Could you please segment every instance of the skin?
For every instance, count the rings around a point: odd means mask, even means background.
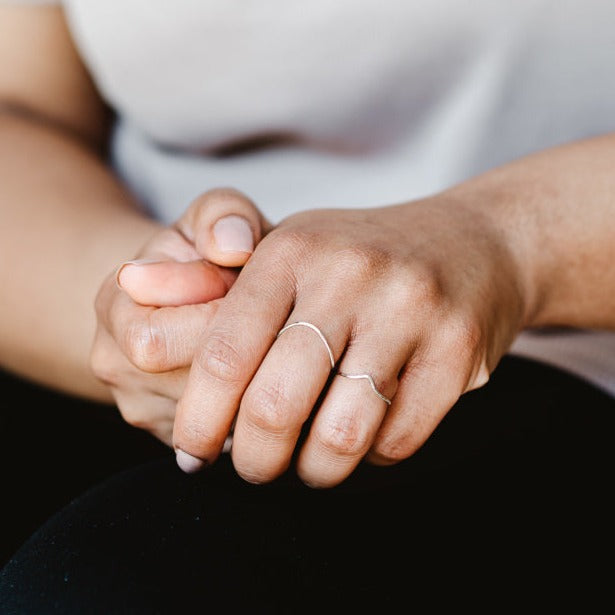
[[[152,376],[137,367],[118,349],[124,361],[98,368],[98,358],[112,351],[100,348],[106,319],[97,317],[95,306],[114,305],[104,284],[123,262],[144,256],[159,259],[202,259],[185,237],[195,235],[190,223],[202,221],[194,207],[184,223],[184,237],[144,215],[142,207],[114,176],[105,159],[109,135],[111,113],[98,94],[72,43],[61,8],[52,6],[0,5],[0,152],[0,243],[7,258],[0,259],[0,280],[4,291],[0,307],[0,366],[27,379],[70,394],[113,404],[121,395],[120,409],[130,421],[135,400],[125,409],[125,399],[132,397],[115,389],[100,375],[122,371],[121,383],[142,379],[141,390],[150,390]],[[254,242],[259,239],[262,218],[248,199],[234,198],[235,192],[221,190],[219,199],[209,199],[211,225],[220,216],[241,214],[254,229]],[[203,279],[213,285],[205,291],[209,299],[222,294],[234,278],[233,270],[247,254],[224,253],[220,262],[228,272],[217,275],[213,267],[204,268],[211,275]],[[131,323],[130,316],[146,324],[151,310],[137,311],[134,302],[127,301],[126,313],[116,307],[118,322]],[[194,308],[178,309],[177,323],[184,330],[194,330]],[[156,433],[163,432],[154,418],[142,421]],[[136,357],[143,354],[137,339],[131,348]],[[181,333],[164,326],[170,337],[181,337]],[[122,341],[131,335],[117,334]],[[150,283],[153,293],[159,289]]]
[[[233,426],[232,460],[240,476],[256,484],[273,480],[288,468],[300,431],[331,373],[325,347],[312,330],[297,326],[276,337],[286,322],[309,321],[322,329],[341,371],[372,374],[378,389],[393,401],[389,407],[363,381],[333,378],[298,456],[297,473],[311,487],[331,487],[343,481],[363,459],[378,464],[396,464],[418,450],[461,395],[483,385],[517,334],[526,327],[566,326],[615,329],[615,222],[613,199],[615,192],[615,136],[607,135],[533,154],[422,200],[354,210],[314,210],[293,215],[272,230],[247,196],[231,190],[211,191],[197,198],[173,227],[167,229],[146,218],[103,163],[106,113],[72,47],[58,8],[1,8],[0,41],[12,60],[2,65],[0,96],[6,107],[0,123],[1,244],[16,258],[1,265],[8,299],[2,306],[0,355],[4,366],[46,384],[93,398],[115,401],[128,422],[143,427],[177,449],[179,466],[192,472],[217,459]],[[252,232],[254,251],[221,251],[214,234],[216,220],[229,215],[243,216]],[[14,228],[28,228],[27,241]],[[136,258],[157,262],[124,264]]]
[[[174,227],[162,229],[138,252],[136,261],[127,262],[108,276],[98,292],[95,304],[98,324],[90,358],[92,368],[98,377],[108,385],[123,416],[130,424],[145,429],[170,446],[177,402],[182,393],[193,358],[199,347],[201,338],[219,306],[219,298],[223,297],[236,280],[240,267],[250,256],[250,252],[222,251],[216,245],[214,228],[218,220],[239,215],[249,223],[255,244],[270,225],[257,211],[253,203],[239,192],[228,189],[215,189],[197,197]]]
[[[369,210],[303,212],[287,219],[261,242],[211,321],[178,404],[174,430],[174,446],[208,463],[216,459],[231,422],[235,421],[232,457],[239,474],[252,483],[270,482],[287,469],[301,429],[328,378],[330,368],[321,344],[307,328],[295,327],[276,340],[276,334],[287,322],[308,321],[320,327],[342,372],[371,373],[379,390],[394,401],[389,408],[363,382],[334,377],[297,459],[297,472],[308,485],[328,488],[344,480],[364,458],[379,464],[397,463],[417,452],[462,393],[483,385],[518,333],[527,327],[562,326],[615,328],[615,225],[613,213],[615,138],[607,136],[535,154],[425,200]]]
[[[110,390],[92,374],[88,359],[96,321],[93,306],[94,297],[108,271],[130,257],[160,226],[142,216],[137,205],[102,162],[109,128],[109,112],[102,103],[71,42],[60,9],[47,7],[21,7],[0,5],[0,136],[0,244],[9,258],[3,258],[0,267],[3,295],[0,305],[0,356],[2,367],[47,386],[81,396],[112,402]]]

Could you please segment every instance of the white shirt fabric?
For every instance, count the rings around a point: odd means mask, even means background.
[[[234,186],[250,196],[274,224],[299,209],[388,205],[432,194],[479,173],[539,149],[615,130],[615,3],[611,0],[316,0],[305,2],[283,0],[63,0],[74,39],[103,96],[120,114],[113,142],[113,163],[118,173],[158,219],[172,223],[196,195],[215,186]],[[510,352],[544,361],[578,374],[615,396],[615,333],[603,331],[563,332],[522,333]],[[270,136],[281,139],[270,147],[239,148],[243,142]]]

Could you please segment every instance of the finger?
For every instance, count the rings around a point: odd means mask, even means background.
[[[96,342],[93,346],[91,356],[91,365],[96,376],[110,388],[117,406],[124,420],[130,425],[148,431],[167,444],[171,445],[172,427],[174,419],[176,401],[182,393],[188,373],[188,367],[158,375],[144,373],[132,365],[125,355],[121,353],[117,345],[106,329],[98,327],[96,333]]]
[[[263,236],[271,229],[271,225],[248,197],[236,190],[229,188],[221,188],[206,192],[193,201],[184,214],[176,223],[176,227],[188,240],[194,244],[198,253],[204,258],[220,266],[231,267],[243,266]]]
[[[241,402],[234,433],[232,455],[234,466],[239,475],[249,482],[258,483],[271,481],[285,471],[289,465],[303,426],[313,410],[331,374],[332,365],[342,352],[349,333],[349,320],[346,328],[325,326],[331,319],[327,313],[306,310],[302,305],[297,305],[288,322],[270,349],[247,389]],[[301,320],[305,312],[310,314],[309,321]]]
[[[171,448],[172,444],[172,434],[176,403],[174,399],[165,396],[152,393],[146,394],[132,395],[127,391],[113,388],[112,392],[124,420],[133,427],[147,431]]]
[[[368,457],[370,462],[379,465],[390,465],[408,458],[416,452],[427,440],[467,386],[468,374],[459,369],[459,364],[451,359],[450,353],[436,353],[428,349],[423,348],[415,353],[403,372],[398,389],[390,409],[382,424]]]
[[[209,326],[194,360],[184,395],[179,400],[174,431],[174,447],[210,464],[216,459],[236,413],[244,392],[291,310],[295,294],[295,281],[290,268],[282,266],[285,260],[280,250],[264,244],[265,249],[251,258],[219,307]],[[276,263],[276,270],[270,265]]]
[[[144,259],[124,263],[117,272],[116,279],[118,286],[128,294],[133,301],[142,305],[162,307],[167,306],[178,306],[197,303],[204,303],[224,296],[237,275],[235,271],[222,272],[220,268],[201,259],[184,262],[178,262],[173,260],[155,261]]]
[[[95,339],[90,355],[90,365],[98,378],[112,389],[119,389],[128,391],[130,395],[137,396],[142,393],[161,395],[176,400],[180,397],[183,392],[189,371],[189,366],[179,367],[163,372],[146,372],[136,367],[118,345],[108,330],[103,327],[97,327]]]
[[[402,340],[382,334],[387,328],[373,328],[363,332],[355,341],[351,340],[310,429],[309,435],[299,455],[297,469],[299,475],[306,484],[315,487],[331,487],[341,482],[351,474],[368,452],[394,397],[398,384],[397,377],[408,356],[408,347]]]
[[[165,372],[190,365],[199,346],[199,341],[218,308],[219,301],[184,306],[155,308],[138,305],[126,294],[118,293],[108,310],[100,309],[99,314],[100,323],[109,331],[121,350],[136,368],[146,372],[157,373]]]

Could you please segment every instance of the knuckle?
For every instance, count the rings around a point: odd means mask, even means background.
[[[91,370],[98,379],[108,384],[113,382],[114,378],[114,371],[111,367],[109,353],[99,341],[95,341],[90,352],[89,359],[89,365]]]
[[[335,257],[336,265],[344,274],[353,278],[376,277],[385,271],[391,263],[392,257],[389,251],[383,246],[367,244],[358,244],[347,247],[335,253]]]
[[[387,283],[383,288],[383,301],[385,301],[391,318],[395,319],[400,318],[405,320],[409,311],[416,306],[416,293],[411,282],[407,278],[403,273],[400,275],[392,275],[387,277]]]
[[[414,265],[409,284],[409,298],[413,304],[433,309],[440,307],[445,296],[444,289],[440,274],[431,267],[423,267]]]
[[[229,200],[235,200],[239,199],[245,201],[249,200],[246,195],[234,187],[228,186],[218,186],[207,191],[201,194],[195,201],[198,207],[206,207],[221,201],[225,202]]]
[[[173,413],[171,410],[163,414],[159,412],[154,414],[149,414],[143,409],[148,405],[135,402],[126,406],[126,403],[118,404],[118,408],[123,419],[126,423],[135,428],[150,432],[158,432],[163,431],[171,425],[172,425]]]
[[[480,326],[476,319],[463,315],[458,314],[448,320],[445,330],[447,344],[450,350],[457,355],[463,357],[469,357],[474,355],[481,345],[483,334]]]
[[[267,471],[259,471],[253,468],[236,466],[236,472],[246,482],[256,485],[264,484],[272,481],[280,474]]]
[[[153,425],[153,418],[145,409],[150,405],[143,402],[143,396],[125,395],[120,393],[116,396],[116,405],[124,421],[133,427],[148,430]]]
[[[416,403],[413,406],[413,417],[411,421],[404,426],[399,426],[394,430],[388,430],[380,434],[372,449],[381,457],[386,459],[391,463],[398,463],[412,456],[422,445],[431,432],[432,427],[429,417],[428,410],[422,411],[420,404]]]
[[[212,209],[218,209],[225,206],[229,202],[247,199],[240,192],[230,187],[223,186],[210,189],[195,198],[190,207],[193,218],[193,223],[196,228],[206,225],[210,218]]]
[[[242,401],[242,410],[250,422],[260,430],[272,433],[281,433],[295,423],[291,400],[289,398],[281,381],[272,384],[260,385],[248,389]]]
[[[315,238],[313,234],[301,229],[291,228],[278,228],[273,231],[263,240],[262,245],[270,251],[269,256],[279,263],[294,262],[299,262],[305,254],[309,252],[310,246],[314,245]]]
[[[117,386],[120,381],[120,375],[119,371],[112,362],[106,361],[99,357],[98,352],[91,355],[90,364],[90,368],[96,378],[104,384],[111,386]]]
[[[405,365],[400,375],[400,385],[414,387],[413,382],[420,381],[425,381],[434,377],[439,367],[440,362],[437,356],[434,356],[429,353],[416,352],[411,358],[409,362]]]
[[[400,463],[411,456],[415,450],[417,450],[419,445],[414,441],[411,434],[398,434],[394,437],[390,437],[377,442],[374,447],[374,450],[378,456],[384,459],[389,463],[394,464]]]
[[[221,450],[227,435],[226,433],[212,428],[207,420],[207,416],[192,405],[188,404],[185,399],[181,399],[176,403],[175,410],[175,415],[177,419],[174,424],[174,443],[182,449],[188,451],[201,451],[197,454],[206,458],[210,452],[215,452]]]
[[[123,345],[131,362],[142,371],[151,372],[159,372],[164,370],[168,360],[168,350],[165,329],[156,320],[152,312],[144,320],[134,321],[126,327]]]
[[[137,411],[134,407],[123,404],[118,404],[118,408],[123,419],[126,423],[133,427],[141,429],[147,429],[150,427],[150,423],[145,416]]]
[[[246,362],[243,354],[239,352],[235,344],[226,337],[220,334],[213,334],[205,341],[203,349],[197,357],[198,368],[211,377],[223,383],[230,384],[236,384],[242,381],[248,373]]]
[[[433,267],[414,262],[410,267],[405,263],[398,262],[387,265],[386,284],[382,286],[383,297],[386,301],[387,308],[394,317],[405,317],[409,310],[419,310],[429,316],[442,312],[447,303],[445,288],[442,278]]]
[[[270,482],[279,476],[287,470],[290,464],[290,460],[273,460],[269,458],[265,460],[256,458],[251,459],[234,457],[233,462],[236,473],[244,480],[253,484],[262,484]]]
[[[114,387],[119,385],[125,373],[125,367],[122,366],[121,354],[116,345],[110,344],[106,336],[98,332],[89,355],[89,365],[90,369],[96,378],[106,385]]]
[[[324,425],[318,430],[317,434],[318,438],[324,447],[332,451],[338,455],[348,457],[354,457],[362,455],[368,450],[370,443],[368,431],[362,426],[360,422],[350,415],[342,415],[340,416],[330,417]]]

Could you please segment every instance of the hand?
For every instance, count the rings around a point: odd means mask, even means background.
[[[191,472],[216,459],[235,420],[231,457],[238,473],[249,482],[261,483],[273,480],[288,468],[302,429],[312,413],[314,417],[297,459],[297,473],[309,485],[328,488],[344,480],[364,458],[376,464],[393,464],[409,457],[421,446],[462,394],[483,384],[524,323],[525,298],[517,265],[500,232],[480,211],[440,196],[413,203],[373,209],[308,211],[289,217],[264,238],[209,322],[206,334],[201,337],[185,390],[179,399],[173,437],[180,467]],[[301,321],[316,324],[331,348],[336,369],[348,374],[370,374],[378,391],[393,401],[390,406],[372,390],[367,380],[333,377],[326,347],[315,331],[299,325],[276,337],[285,324]],[[321,405],[315,407],[325,388]]]
[[[97,330],[91,354],[91,365],[95,374],[109,386],[122,416],[130,424],[147,430],[170,446],[176,403],[183,390],[190,365],[201,337],[218,305],[217,300],[224,296],[237,277],[239,269],[249,257],[253,248],[270,226],[249,199],[235,190],[219,189],[208,192],[196,199],[174,227],[163,228],[137,254],[137,260],[124,264],[104,281],[96,299]]]

